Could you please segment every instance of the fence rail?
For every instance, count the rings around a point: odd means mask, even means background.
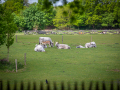
[[[115,29],[117,30],[79,30],[75,31],[71,30],[35,30],[37,31],[33,30],[26,30],[24,31],[24,35],[28,35],[33,34],[33,35],[40,34],[44,34],[48,35],[53,34],[60,34],[58,35],[62,34],[66,34],[70,35],[79,34],[77,35],[84,34],[120,34],[120,29]]]
[[[70,83],[67,83],[67,90],[96,90],[100,90],[100,86],[101,88],[101,90],[115,90],[120,90],[120,81],[119,81],[116,83],[115,83],[111,80],[110,84],[110,88],[108,89],[106,87],[105,81],[101,82],[102,83],[96,82],[95,84],[95,88],[93,89],[93,84],[92,80],[89,84],[89,85],[88,89],[85,88],[85,83],[83,82],[81,82],[80,86],[81,84],[81,87],[80,89],[78,89],[78,82],[75,82],[74,85],[73,89],[71,89],[71,87]],[[48,84],[46,81],[47,86],[46,84],[46,89],[44,87],[44,86],[43,82],[40,82],[39,89],[39,90],[47,90],[51,90],[51,85],[48,81]],[[14,90],[18,90],[16,89],[19,88],[19,90],[24,90],[25,90],[25,89],[24,89],[24,85],[25,86],[23,81],[21,81],[20,86],[21,87],[17,87],[17,81],[14,81]],[[27,87],[27,89],[26,89],[27,90],[37,90],[36,86],[37,88],[36,82],[33,82],[33,86],[32,89],[31,89],[31,85],[30,82],[28,82]],[[12,90],[10,86],[10,81],[7,81],[6,89],[8,90]],[[52,90],[58,90],[58,89],[56,82],[54,82],[53,85],[52,89],[53,88]],[[64,82],[61,82],[61,86],[60,84],[61,88],[59,90],[66,90],[65,87]],[[0,81],[0,90],[4,90],[3,87],[3,83],[4,82]],[[100,85],[101,83],[101,86]],[[115,87],[117,88],[114,88]]]

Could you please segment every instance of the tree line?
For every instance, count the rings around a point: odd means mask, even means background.
[[[72,27],[76,29],[98,29],[116,29],[120,28],[120,0],[74,0],[73,2],[67,3],[67,1],[65,0],[63,0],[63,6],[53,6],[53,3],[59,0],[38,0],[38,3],[34,3],[30,4],[29,5],[28,0],[7,0],[3,5],[6,9],[11,11],[13,16],[14,16],[14,22],[17,26],[19,31],[28,30],[43,30],[49,26],[51,26],[57,29],[69,29]]]
[[[66,5],[65,5],[62,7],[58,7],[56,8],[57,12],[54,19],[53,20],[53,24],[57,27],[59,28],[68,27],[74,26],[75,28],[82,29],[111,29],[120,28],[120,0],[78,0],[71,2]]]
[[[35,29],[42,30],[46,28],[48,26],[52,26],[57,29],[69,29],[72,27],[76,29],[112,29],[116,29],[120,28],[120,0],[74,0],[73,2],[67,3],[65,3],[65,1],[63,6],[53,6],[52,3],[47,0],[38,0],[38,3],[29,4],[29,6],[24,9],[19,13],[16,13],[16,11],[13,13],[15,17],[14,20],[14,21],[17,25],[20,31],[21,30],[31,30]]]

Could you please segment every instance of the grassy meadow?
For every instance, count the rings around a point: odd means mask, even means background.
[[[51,47],[45,48],[46,52],[36,52],[34,51],[35,45],[39,43],[39,37],[46,36],[46,37],[50,37],[54,42],[59,41],[59,43],[62,43],[62,35],[17,35],[17,43],[16,40],[16,36],[14,36],[15,40],[14,39],[14,43],[10,48],[10,58],[9,56],[10,62],[14,63],[16,58],[20,63],[24,64],[24,55],[26,52],[26,65],[23,69],[19,69],[17,73],[15,71],[3,70],[0,69],[0,79],[3,80],[5,89],[6,81],[10,79],[12,89],[14,82],[14,80],[18,80],[18,86],[20,86],[20,81],[23,80],[25,85],[25,88],[27,88],[27,82],[31,80],[31,87],[33,81],[36,81],[37,85],[37,89],[38,87],[39,89],[40,81],[44,81],[43,82],[46,87],[45,80],[47,79],[52,85],[53,81],[56,81],[58,87],[60,88],[60,84],[63,80],[66,86],[68,81],[70,82],[72,88],[73,86],[75,81],[77,81],[79,86],[83,80],[87,89],[89,85],[88,85],[91,80],[94,84],[97,81],[102,82],[104,79],[109,89],[109,81],[113,80],[115,84],[117,80],[118,81],[120,82],[120,35],[96,35],[92,34],[90,35],[63,35],[63,43],[67,44],[72,48],[67,50],[61,49],[57,49],[57,47]],[[76,46],[80,45],[84,46],[85,44],[86,43],[91,41],[91,35],[92,37],[92,41],[95,41],[97,46],[96,48],[76,48]],[[0,59],[5,58],[7,55],[7,49],[5,45],[0,46]]]

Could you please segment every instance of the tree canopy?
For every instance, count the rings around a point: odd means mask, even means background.
[[[35,3],[32,4],[28,6],[30,7],[28,7],[22,11],[19,15],[17,15],[14,13],[15,18],[14,19],[15,24],[16,23],[19,28],[19,29],[24,30],[33,30],[33,28],[39,29],[39,30],[43,29],[47,26],[52,25],[52,20],[55,15],[55,11],[53,10],[54,8],[52,5],[49,9],[45,10],[42,10],[42,7],[39,5],[41,4]]]
[[[4,44],[5,42],[6,32],[5,34],[6,30],[5,32],[6,27],[5,24],[6,26],[6,21],[5,16],[5,14],[6,16],[5,11],[1,3],[0,6],[0,13],[1,11],[0,16],[0,46]]]
[[[0,11],[1,9],[0,13],[1,11],[0,16],[0,45],[4,44],[5,42],[8,50],[8,58],[7,56],[9,62],[9,49],[12,44],[13,44],[14,40],[13,35],[14,37],[15,32],[18,30],[16,25],[13,20],[14,18],[14,17],[11,12],[12,11],[10,11],[4,7],[3,8],[2,4],[0,4]]]
[[[74,0],[73,2],[69,2],[69,3],[65,0],[63,0],[63,6],[53,6],[53,3],[60,0],[38,0],[38,3],[28,4],[28,0],[6,0],[6,2],[2,4],[6,9],[11,11],[15,17],[14,16],[14,21],[17,25],[20,31],[25,30],[31,30],[34,28],[40,29],[44,29],[48,26],[54,26],[57,28],[61,29],[67,27],[73,27],[81,29],[105,29],[120,28],[120,0]]]

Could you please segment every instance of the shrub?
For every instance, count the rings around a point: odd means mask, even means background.
[[[8,70],[12,71],[15,70],[16,66],[15,67],[15,63],[8,62],[8,60],[6,59],[1,59],[0,62],[0,69],[3,70]],[[17,69],[21,69],[24,68],[24,65],[19,62],[17,62]]]

